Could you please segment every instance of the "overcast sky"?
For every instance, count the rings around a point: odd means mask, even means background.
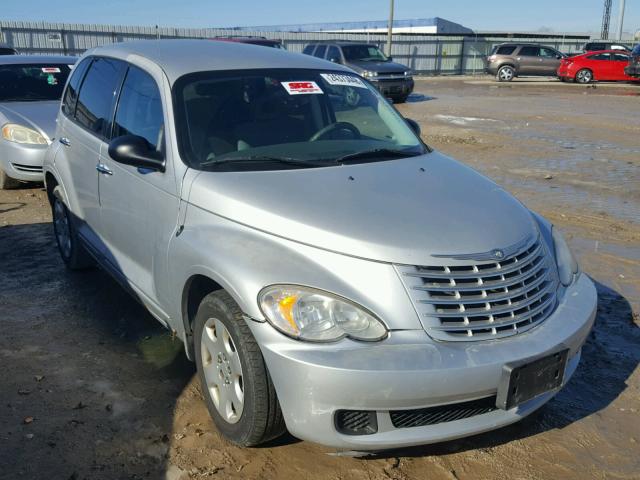
[[[80,23],[100,23],[197,27],[221,27],[387,19],[389,0],[141,0],[4,0],[0,9],[0,20],[29,20]],[[536,31],[542,28],[570,32],[600,31],[603,0],[538,0],[527,2],[508,0],[465,0],[438,2],[423,0],[396,0],[396,19],[441,17],[477,30]],[[640,29],[640,0],[626,0],[625,31],[633,32]],[[617,31],[619,0],[613,0],[611,33]]]

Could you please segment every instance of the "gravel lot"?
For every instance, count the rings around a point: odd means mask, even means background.
[[[16,191],[0,191],[0,366],[0,479],[73,479],[187,478],[422,479],[633,479],[640,478],[640,153],[640,85],[599,85],[595,88],[544,81],[520,81],[499,85],[483,78],[436,78],[419,80],[410,102],[399,107],[403,114],[420,122],[426,142],[488,175],[564,229],[585,270],[596,282],[600,295],[597,325],[583,352],[583,361],[569,385],[538,413],[518,424],[472,438],[357,459],[288,436],[265,448],[246,450],[226,444],[217,434],[203,404],[193,365],[184,358],[180,342],[174,339],[104,273],[98,270],[73,275],[65,270],[55,248],[48,206],[40,185],[30,185]]]

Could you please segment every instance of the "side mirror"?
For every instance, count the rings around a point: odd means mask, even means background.
[[[419,124],[415,120],[407,118],[405,118],[405,120],[409,126],[418,137],[420,137],[421,133],[421,129]]]
[[[108,148],[109,156],[116,162],[140,168],[163,172],[165,171],[165,160],[163,154],[154,149],[150,148],[149,144],[143,137],[132,135],[125,135],[116,138],[111,141]]]

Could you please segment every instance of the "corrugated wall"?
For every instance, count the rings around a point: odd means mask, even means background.
[[[212,38],[218,36],[241,35],[253,35],[282,40],[287,49],[294,52],[301,52],[307,43],[322,40],[347,40],[375,42],[384,46],[387,35],[381,34],[308,32],[252,32],[229,29],[189,29],[185,28],[53,23],[41,22],[0,21],[0,42],[4,42],[26,54],[58,54],[81,55],[86,49],[106,44],[141,39],[170,38]],[[534,42],[554,47],[564,52],[577,52],[588,37],[572,36],[566,40],[558,37],[514,38],[503,36],[452,36],[406,35],[394,35],[392,53],[394,60],[410,66],[416,73],[428,75],[480,73],[483,68],[483,59],[494,45],[507,41]]]

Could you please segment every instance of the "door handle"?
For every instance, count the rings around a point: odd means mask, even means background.
[[[113,175],[113,173],[111,169],[109,169],[106,165],[99,163],[96,167],[96,169],[99,173],[107,175]]]
[[[71,146],[71,142],[68,138],[64,137],[60,137],[62,138],[59,138],[59,142],[64,145],[67,146]]]

